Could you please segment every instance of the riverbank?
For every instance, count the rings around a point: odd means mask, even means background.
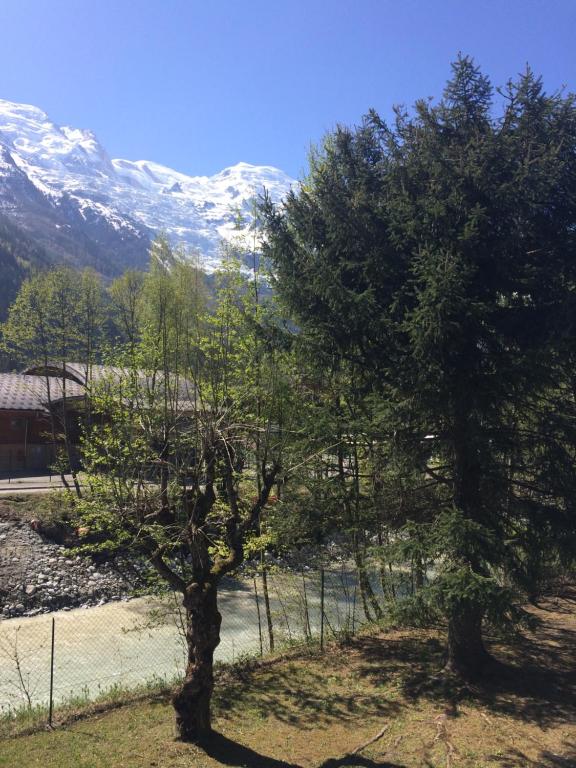
[[[51,529],[34,514],[35,508],[42,504],[42,499],[15,496],[0,499],[0,614],[4,619],[20,616],[33,616],[51,611],[91,606],[130,597],[137,586],[142,586],[138,573],[132,564],[122,561],[99,562],[89,557],[71,556],[68,547],[45,534]]]
[[[402,630],[364,634],[342,645],[331,645],[327,652],[237,666],[221,675],[215,699],[215,727],[219,734],[205,751],[173,740],[173,710],[167,698],[161,696],[61,725],[55,732],[45,732],[0,742],[0,766],[8,768],[37,764],[49,768],[138,768],[145,766],[213,768],[240,764],[254,768],[337,768],[341,766],[379,766],[383,768],[421,768],[426,765],[459,768],[573,768],[576,762],[576,591],[543,600],[539,608],[529,608],[539,625],[509,645],[491,637],[488,644],[498,663],[481,685],[463,688],[429,684],[442,662],[444,636],[438,631]]]
[[[52,625],[54,620],[54,661],[53,678],[54,700],[59,703],[81,692],[85,698],[95,698],[103,691],[116,686],[135,687],[153,679],[172,680],[183,672],[186,656],[177,603],[170,595],[163,599],[146,597],[44,615],[21,617],[0,621],[0,714],[25,708],[29,699],[33,705],[45,705],[49,700],[51,663]],[[258,621],[253,594],[246,584],[232,581],[220,591],[219,603],[223,616],[221,642],[216,654],[217,659],[231,663],[244,654],[257,652],[259,645]]]
[[[96,698],[105,691],[119,686],[125,690],[159,680],[171,680],[183,671],[186,656],[184,640],[181,597],[168,593],[163,598],[145,597],[113,602],[99,606],[0,620],[0,712],[24,713],[28,708],[45,705],[49,700],[52,658],[54,699],[59,705],[80,692],[84,699]],[[353,572],[326,571],[323,580],[318,573],[298,574],[280,572],[268,574],[268,599],[276,649],[319,642],[323,628],[325,639],[357,631],[363,620],[360,608],[354,601],[356,590]],[[219,587],[218,604],[222,617],[220,641],[215,654],[216,661],[232,663],[243,657],[270,653],[271,643],[261,586],[252,579],[228,578]],[[320,614],[323,605],[324,622]],[[324,584],[324,598],[320,592]]]

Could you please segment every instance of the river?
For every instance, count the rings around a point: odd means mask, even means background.
[[[182,673],[185,661],[185,649],[174,600],[145,597],[93,607],[0,621],[0,712],[26,706],[29,697],[32,704],[44,704],[49,700],[52,622],[54,618],[54,701],[59,702],[80,694],[92,698],[115,685],[133,686],[154,678],[170,680]],[[260,581],[257,586],[259,594],[257,603],[253,582],[249,580],[229,580],[219,591],[219,607],[222,617],[221,642],[215,653],[216,661],[233,662],[243,655],[260,653],[258,607],[260,611],[264,653],[268,648],[265,616]],[[319,574],[310,572],[303,577],[299,574],[283,574],[269,577],[271,604],[277,643],[303,638],[308,626],[313,634],[320,632],[320,585]],[[361,613],[357,604],[354,576],[343,570],[326,572],[325,605],[325,633],[358,623]]]

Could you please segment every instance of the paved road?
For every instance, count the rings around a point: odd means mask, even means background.
[[[34,703],[46,703],[49,693],[51,626],[55,618],[55,646],[54,689],[56,701],[84,692],[91,696],[116,684],[133,685],[155,677],[170,679],[183,672],[185,657],[183,639],[175,621],[172,605],[148,598],[139,598],[130,601],[110,603],[102,606],[0,621],[0,712],[26,704],[26,690]],[[251,582],[231,582],[229,587],[220,591],[219,606],[223,619],[220,644],[215,655],[217,660],[231,662],[243,654],[258,652],[260,646],[256,600]],[[302,637],[305,618],[300,576],[280,576],[271,578],[271,595],[277,640]],[[352,577],[348,574],[333,574],[327,580],[325,604],[327,630],[340,627],[354,615],[357,622],[359,612]],[[318,576],[314,574],[307,577],[308,619],[314,634],[319,630]],[[163,614],[170,613],[170,618],[151,627],[150,610]],[[264,610],[260,596],[260,607],[264,627]]]
[[[40,493],[56,489],[61,489],[64,487],[59,475],[21,475],[13,476],[0,475],[0,496],[5,495],[17,494]],[[72,484],[72,476],[66,476],[67,480]]]

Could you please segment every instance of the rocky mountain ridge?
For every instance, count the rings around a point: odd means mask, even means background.
[[[92,131],[57,125],[41,109],[0,99],[0,213],[46,251],[51,260],[79,266],[92,266],[105,275],[116,275],[128,267],[145,267],[150,241],[159,232],[165,232],[173,244],[183,246],[185,252],[197,251],[201,266],[210,271],[218,265],[220,241],[237,236],[238,215],[249,218],[252,200],[266,189],[274,200],[281,199],[295,182],[277,168],[239,163],[212,176],[189,176],[151,161],[112,159]]]

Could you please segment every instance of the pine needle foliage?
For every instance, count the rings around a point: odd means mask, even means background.
[[[280,207],[265,199],[262,208],[267,234],[265,255],[273,265],[276,287],[304,333],[323,351],[355,371],[355,388],[379,401],[388,421],[389,458],[430,488],[424,511],[402,510],[405,526],[396,541],[422,540],[436,569],[420,602],[448,619],[449,630],[448,667],[465,675],[479,673],[487,659],[481,637],[484,618],[500,621],[512,618],[515,601],[524,594],[535,596],[551,563],[574,561],[575,419],[574,380],[571,371],[575,343],[576,227],[576,103],[572,95],[546,93],[541,80],[529,70],[497,92],[470,57],[458,57],[441,101],[420,100],[410,112],[399,107],[390,126],[371,110],[357,128],[338,127],[311,156],[309,174]]]

